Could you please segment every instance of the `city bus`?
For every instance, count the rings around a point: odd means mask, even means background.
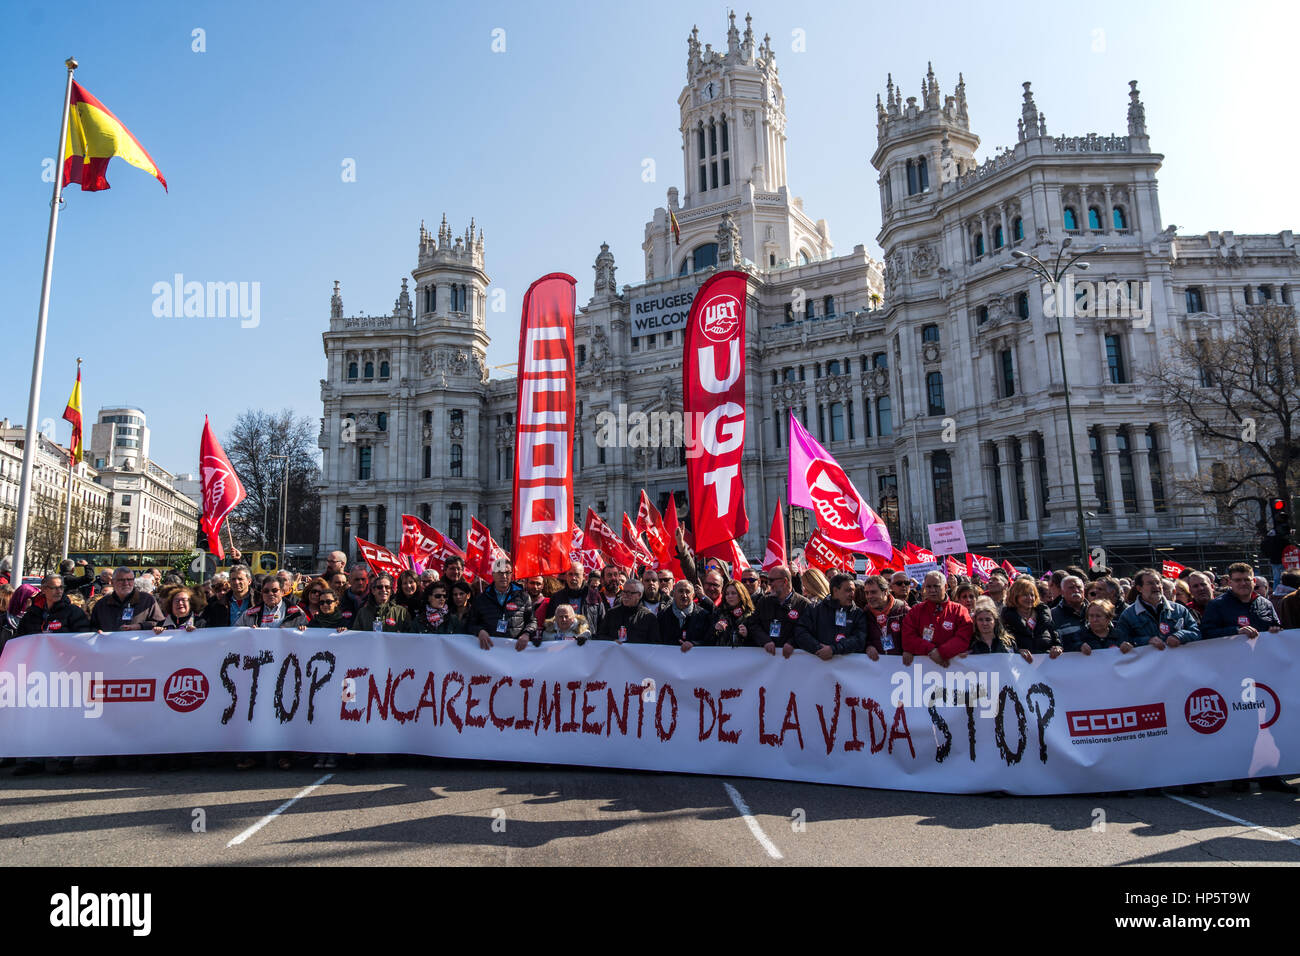
[[[97,576],[102,569],[112,571],[121,566],[129,567],[138,575],[149,568],[157,568],[164,573],[175,568],[182,562],[186,562],[185,576],[190,579],[199,578],[205,581],[218,571],[228,571],[233,564],[227,551],[225,560],[219,561],[213,553],[189,551],[143,551],[122,549],[112,550],[69,552],[68,559],[75,561],[85,560],[92,567],[92,575]],[[254,574],[276,572],[279,568],[277,551],[252,551],[241,553],[241,563],[247,564]]]

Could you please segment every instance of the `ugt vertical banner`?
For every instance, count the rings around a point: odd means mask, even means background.
[[[723,271],[704,282],[694,299],[686,331],[684,360],[683,413],[690,440],[687,458],[688,485],[697,554],[741,536],[748,530],[741,471],[745,426],[745,316],[748,278],[743,272]]]
[[[515,576],[560,575],[569,569],[572,531],[572,453],[575,410],[574,329],[576,279],[566,274],[548,274],[532,284],[524,296],[518,369],[517,430],[513,499],[513,551]]]

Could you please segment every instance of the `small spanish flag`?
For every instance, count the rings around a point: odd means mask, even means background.
[[[83,191],[96,191],[111,188],[105,177],[108,161],[115,155],[154,176],[167,189],[166,181],[148,153],[130,131],[101,103],[74,80],[72,88],[67,142],[64,157],[63,186],[79,182]]]
[[[78,362],[78,368],[76,382],[62,417],[72,425],[72,434],[70,444],[71,453],[74,462],[80,461],[84,452],[82,430],[80,359]]]
[[[670,224],[675,240],[675,245],[680,245],[680,227],[674,212],[670,210]]]

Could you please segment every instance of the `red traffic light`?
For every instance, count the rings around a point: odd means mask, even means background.
[[[1281,512],[1285,510],[1285,503],[1284,499],[1278,498],[1274,498],[1271,502],[1272,511],[1276,513]]]

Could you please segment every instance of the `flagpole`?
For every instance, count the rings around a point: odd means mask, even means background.
[[[22,582],[31,497],[33,470],[37,447],[37,423],[52,270],[58,215],[61,203],[63,169],[61,163],[56,167],[46,249],[26,425],[20,484],[11,579],[17,584]],[[65,62],[68,71],[58,145],[54,156],[62,158],[66,149],[73,74],[78,65],[76,60],[70,57]]]
[[[70,540],[70,528],[73,480],[76,451],[73,447],[76,438],[70,439],[66,510],[65,511],[65,529],[62,553],[63,559],[68,559]],[[83,360],[78,356],[77,363],[78,369],[77,382],[80,383],[80,366]]]

